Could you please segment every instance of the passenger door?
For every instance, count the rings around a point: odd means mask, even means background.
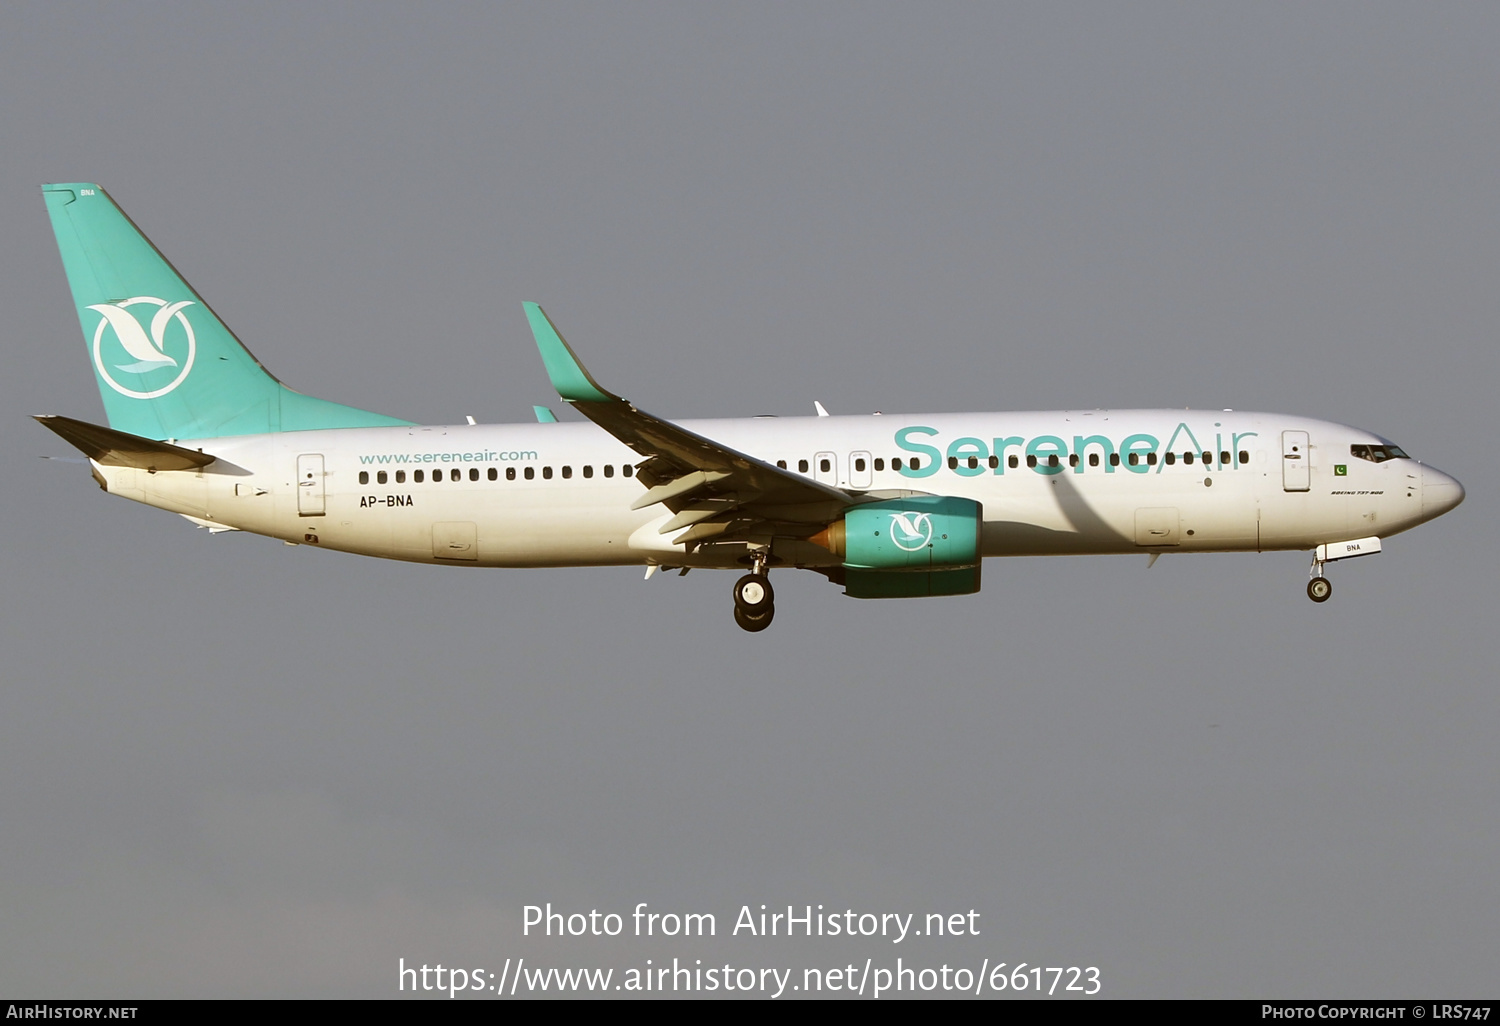
[[[297,491],[299,516],[305,517],[326,515],[326,498],[324,456],[320,454],[302,454],[297,457]]]
[[[1305,492],[1310,490],[1309,434],[1304,431],[1283,431],[1282,436],[1283,478],[1284,490],[1290,492]]]

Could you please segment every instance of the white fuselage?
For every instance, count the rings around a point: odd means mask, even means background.
[[[1451,508],[1463,494],[1454,480],[1409,458],[1376,462],[1351,455],[1351,446],[1383,442],[1368,432],[1324,421],[1261,413],[1156,410],[728,419],[685,422],[681,426],[745,454],[852,492],[920,493],[971,498],[983,505],[983,553],[990,556],[1155,551],[1247,551],[1312,548],[1323,543],[1398,533]],[[241,530],[331,549],[412,561],[507,567],[643,564],[734,566],[734,559],[709,547],[689,554],[658,529],[674,515],[659,505],[630,509],[646,488],[629,473],[642,458],[592,423],[566,423],[342,429],[175,441],[218,457],[203,470],[159,472],[95,465],[110,492],[186,515],[207,526]],[[786,548],[793,565],[837,564],[805,544]]]

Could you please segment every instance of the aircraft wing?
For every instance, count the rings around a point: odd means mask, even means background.
[[[636,510],[659,503],[675,514],[661,529],[661,534],[686,531],[673,540],[692,547],[710,541],[755,540],[782,533],[805,538],[840,515],[848,506],[875,498],[850,493],[774,466],[648,413],[602,388],[589,374],[539,305],[527,302],[524,306],[537,344],[553,385],[562,399],[644,458],[636,473],[648,490],[632,505]]]

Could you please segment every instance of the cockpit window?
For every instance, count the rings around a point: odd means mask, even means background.
[[[1394,445],[1375,445],[1353,444],[1350,449],[1351,456],[1379,463],[1392,459],[1407,459],[1411,458],[1399,447]]]

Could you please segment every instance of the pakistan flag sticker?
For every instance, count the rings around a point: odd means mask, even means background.
[[[1340,477],[1347,476],[1347,465],[1339,464],[1334,466],[1334,475]]]

